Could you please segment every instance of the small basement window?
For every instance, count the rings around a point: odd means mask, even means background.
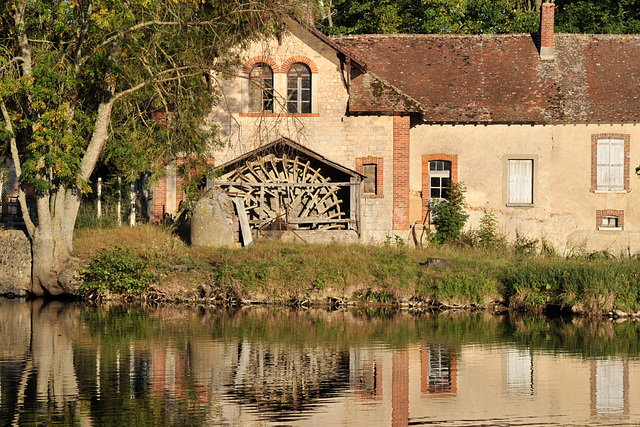
[[[602,218],[602,225],[601,223],[600,229],[606,228],[604,229],[618,228],[618,217],[616,216],[606,216]]]
[[[624,211],[620,210],[596,210],[596,224],[598,230],[622,230],[624,225]]]

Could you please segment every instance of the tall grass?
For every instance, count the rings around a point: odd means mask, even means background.
[[[142,224],[136,227],[90,228],[76,231],[75,249],[80,258],[94,258],[99,251],[117,246],[131,248],[131,255],[154,260],[158,281],[155,286],[170,295],[193,296],[203,284],[222,291],[232,289],[235,295],[245,298],[270,301],[343,299],[374,302],[419,301],[448,306],[482,306],[498,300],[521,310],[540,310],[551,305],[588,313],[605,313],[615,309],[633,312],[640,310],[640,261],[635,258],[616,258],[599,256],[561,257],[549,251],[539,255],[527,240],[519,246],[499,245],[434,245],[421,249],[409,247],[402,242],[390,242],[379,246],[328,244],[283,243],[276,241],[258,241],[253,247],[233,249],[188,247],[167,228]],[[445,258],[450,265],[446,268],[433,267],[427,260],[434,257]]]

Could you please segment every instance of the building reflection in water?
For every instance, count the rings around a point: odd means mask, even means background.
[[[263,414],[267,420],[280,422],[302,417],[306,411],[312,410],[319,400],[336,396],[349,387],[349,351],[318,347],[293,347],[283,345],[243,341],[237,346],[238,352],[237,363],[234,367],[233,384],[229,384],[228,394],[241,405],[248,405]]]
[[[454,396],[457,391],[457,359],[455,350],[452,350],[447,344],[437,343],[423,344],[420,351],[421,357],[421,392],[424,394],[439,397]]]
[[[507,390],[510,396],[520,396],[533,395],[534,391],[534,376],[533,357],[529,349],[509,348],[506,351],[506,374]]]
[[[591,362],[591,413],[593,417],[612,420],[619,420],[628,419],[629,413],[629,371],[628,362],[620,360],[595,360]]]
[[[640,391],[632,386],[640,376],[640,365],[635,360],[604,358],[590,360],[566,353],[547,352],[509,343],[489,346],[450,344],[445,341],[417,342],[398,347],[332,345],[319,340],[288,344],[234,335],[214,339],[210,332],[183,336],[182,325],[172,337],[138,332],[120,339],[106,326],[103,335],[92,336],[85,320],[81,320],[79,308],[55,303],[45,305],[37,303],[11,306],[11,315],[0,319],[0,328],[8,345],[0,347],[0,425],[43,423],[56,417],[70,425],[119,425],[134,415],[143,425],[254,425],[258,424],[347,425],[349,420],[359,425],[461,424],[465,421],[510,424],[618,424],[640,421]]]
[[[382,362],[378,356],[378,352],[372,349],[366,349],[355,348],[350,350],[349,359],[349,380],[351,388],[353,389],[357,400],[361,402],[371,402],[380,401],[383,397],[383,377]]]

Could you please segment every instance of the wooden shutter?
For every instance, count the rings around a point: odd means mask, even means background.
[[[597,141],[597,190],[624,190],[624,140],[618,139],[601,139]]]
[[[529,159],[525,160],[509,160],[509,177],[508,200],[509,204],[533,204],[533,160]]]

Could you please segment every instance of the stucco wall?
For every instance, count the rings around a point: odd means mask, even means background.
[[[224,99],[210,117],[211,122],[220,125],[225,146],[212,151],[217,165],[234,159],[244,153],[284,136],[345,167],[356,170],[356,159],[360,157],[382,157],[384,164],[383,198],[361,197],[362,233],[361,242],[383,241],[392,227],[393,165],[393,116],[346,116],[348,94],[337,52],[310,34],[297,32],[282,38],[281,43],[276,40],[253,44],[245,54],[248,63],[257,58],[269,59],[275,63],[274,86],[280,101],[275,103],[275,114],[247,114],[248,84],[246,76],[223,81]],[[286,91],[286,74],[291,58],[305,57],[318,69],[312,78],[314,106],[311,115],[287,115],[283,95]]]
[[[639,197],[637,193],[640,183],[634,172],[636,166],[640,164],[640,151],[633,147],[640,138],[640,128],[632,125],[561,125],[557,126],[505,125],[478,126],[466,125],[434,125],[418,124],[412,128],[411,190],[415,200],[422,185],[422,154],[442,153],[458,155],[459,180],[465,184],[468,190],[466,197],[470,216],[469,227],[477,227],[483,215],[491,212],[497,215],[502,232],[512,239],[517,235],[545,240],[563,251],[582,250],[588,251],[605,249],[616,254],[640,251],[640,242],[637,238],[640,225]],[[629,191],[600,193],[591,191],[591,148],[592,134],[630,134],[629,171]],[[509,207],[506,203],[507,174],[505,164],[508,158],[531,157],[534,161],[534,202],[532,207]],[[624,210],[624,230],[606,231],[596,229],[596,210]],[[421,212],[418,203],[413,203],[412,220],[419,220]]]

